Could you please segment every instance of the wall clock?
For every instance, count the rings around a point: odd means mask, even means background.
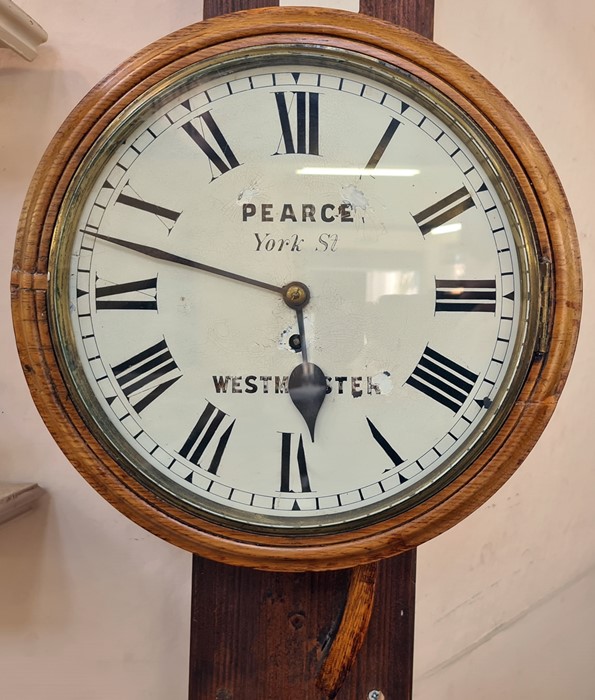
[[[495,89],[454,56],[411,33],[359,15],[337,11],[285,8],[236,14],[180,31],[140,52],[91,91],[59,130],[34,177],[22,216],[13,275],[14,318],[22,362],[39,409],[60,446],[84,477],[122,512],[153,533],[196,554],[225,563],[277,571],[316,571],[353,567],[407,551],[459,521],[485,501],[516,469],[546,426],[569,369],[578,330],[580,287],[578,248],[569,209],[550,162],[527,126]]]

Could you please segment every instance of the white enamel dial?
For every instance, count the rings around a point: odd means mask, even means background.
[[[525,215],[510,179],[479,130],[430,89],[368,60],[324,49],[285,46],[242,53],[181,72],[140,99],[93,148],[74,181],[60,217],[61,241],[52,252],[59,270],[52,293],[53,323],[68,350],[61,360],[88,425],[128,471],[186,510],[254,529],[347,528],[409,508],[461,472],[485,446],[516,398],[517,384],[532,354],[528,301],[531,294],[528,259],[533,253]],[[310,424],[288,388],[291,372],[307,361],[326,376],[323,398],[312,399]],[[287,305],[280,290],[293,281],[311,293],[301,312]]]

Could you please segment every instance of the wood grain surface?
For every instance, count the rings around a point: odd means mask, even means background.
[[[203,7],[203,18],[206,19],[233,12],[239,11],[279,5],[279,0],[204,0]]]
[[[415,577],[415,550],[378,564],[376,604],[372,610],[368,632],[350,673],[341,687],[330,693],[317,687],[320,672],[345,609],[351,580],[350,571],[290,574],[261,572],[229,567],[196,557],[194,561],[191,639],[190,700],[320,700],[335,697],[339,700],[367,700],[370,690],[380,690],[388,700],[408,700],[411,696]]]
[[[360,12],[412,30],[428,38],[432,38],[433,34],[434,10],[434,0],[360,0]],[[232,12],[279,5],[279,0],[204,0],[203,18],[207,19]]]
[[[430,39],[433,39],[434,13],[434,0],[360,0],[360,12],[412,30]]]

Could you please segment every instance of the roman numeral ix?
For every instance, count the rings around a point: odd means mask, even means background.
[[[419,362],[406,383],[440,404],[456,413],[464,405],[479,376],[427,346]]]
[[[235,419],[231,420],[228,415],[207,401],[207,405],[201,414],[197,422],[179,451],[180,455],[189,461],[213,474],[217,474],[221,460],[235,424]],[[214,450],[206,454],[207,450],[213,444]],[[205,464],[201,463],[203,456],[207,457]]]
[[[181,373],[174,360],[164,339],[112,368],[113,373],[124,394],[138,414],[145,409],[181,377]]]
[[[435,279],[436,299],[435,312],[484,312],[495,313],[496,307],[496,283],[494,279],[490,280],[443,280]]]
[[[157,310],[157,277],[117,284],[108,284],[101,286],[97,285],[99,279],[96,275],[96,286],[95,292],[96,310],[103,310],[115,309],[126,310]]]
[[[290,92],[274,92],[282,133],[282,137],[275,155],[297,153],[302,154],[319,155],[319,93],[309,92],[294,91]],[[280,150],[283,144],[284,151]],[[289,104],[287,98],[290,94]]]

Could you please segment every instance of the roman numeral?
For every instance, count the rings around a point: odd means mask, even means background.
[[[235,419],[231,420],[228,415],[207,401],[207,405],[201,414],[196,424],[179,452],[182,457],[213,474],[217,474],[221,460],[235,424]],[[204,455],[207,459],[204,464],[199,463]],[[210,446],[214,446],[214,450],[206,451]]]
[[[96,286],[99,279],[96,275],[96,283],[95,294],[97,310],[119,309],[138,310],[157,310],[157,277],[124,283]]]
[[[214,142],[212,146],[204,135],[190,122],[185,123],[182,128],[199,147],[208,158],[211,170],[211,181],[232,169],[239,166],[240,164],[227,141],[213,117],[211,112],[207,111],[197,117],[201,124],[205,126],[209,138]],[[220,172],[215,175],[213,168]]]
[[[395,134],[400,122],[393,118],[391,120],[366,166],[366,170],[375,169],[386,150],[393,137]]]
[[[140,413],[181,377],[181,373],[174,360],[164,339],[112,368],[113,373],[124,394],[136,412]]]
[[[319,93],[309,92],[294,91],[290,92],[274,92],[275,96],[282,134],[276,154],[302,154],[319,155]],[[291,95],[288,105],[286,95]],[[280,151],[282,143],[285,150]]]
[[[157,216],[166,227],[169,233],[177,221],[181,213],[147,201],[139,197],[129,184],[127,183],[116,199],[116,203],[133,208],[139,211],[146,212]]]
[[[468,209],[475,206],[472,196],[464,186],[456,191],[415,215],[413,217],[424,236],[451,220],[458,216]]]
[[[295,470],[295,466],[292,470],[292,442],[293,434],[289,433],[281,433],[282,438],[281,459],[281,475],[280,492],[292,493],[296,490],[291,488],[292,484],[296,485],[299,479],[299,491],[304,492],[312,492],[308,475],[302,436],[300,433],[296,455],[297,474],[292,478],[292,474]]]
[[[405,382],[411,386],[456,413],[462,407],[477,381],[478,375],[458,364],[427,346],[418,364],[411,375]]]
[[[404,461],[380,432],[378,429],[370,419],[366,417],[367,422],[374,439],[383,450],[392,462],[395,467],[400,466]],[[406,479],[399,474],[399,476],[402,484]]]
[[[496,307],[496,283],[494,279],[490,280],[442,280],[436,279],[436,299],[435,312],[484,312],[495,313]]]

